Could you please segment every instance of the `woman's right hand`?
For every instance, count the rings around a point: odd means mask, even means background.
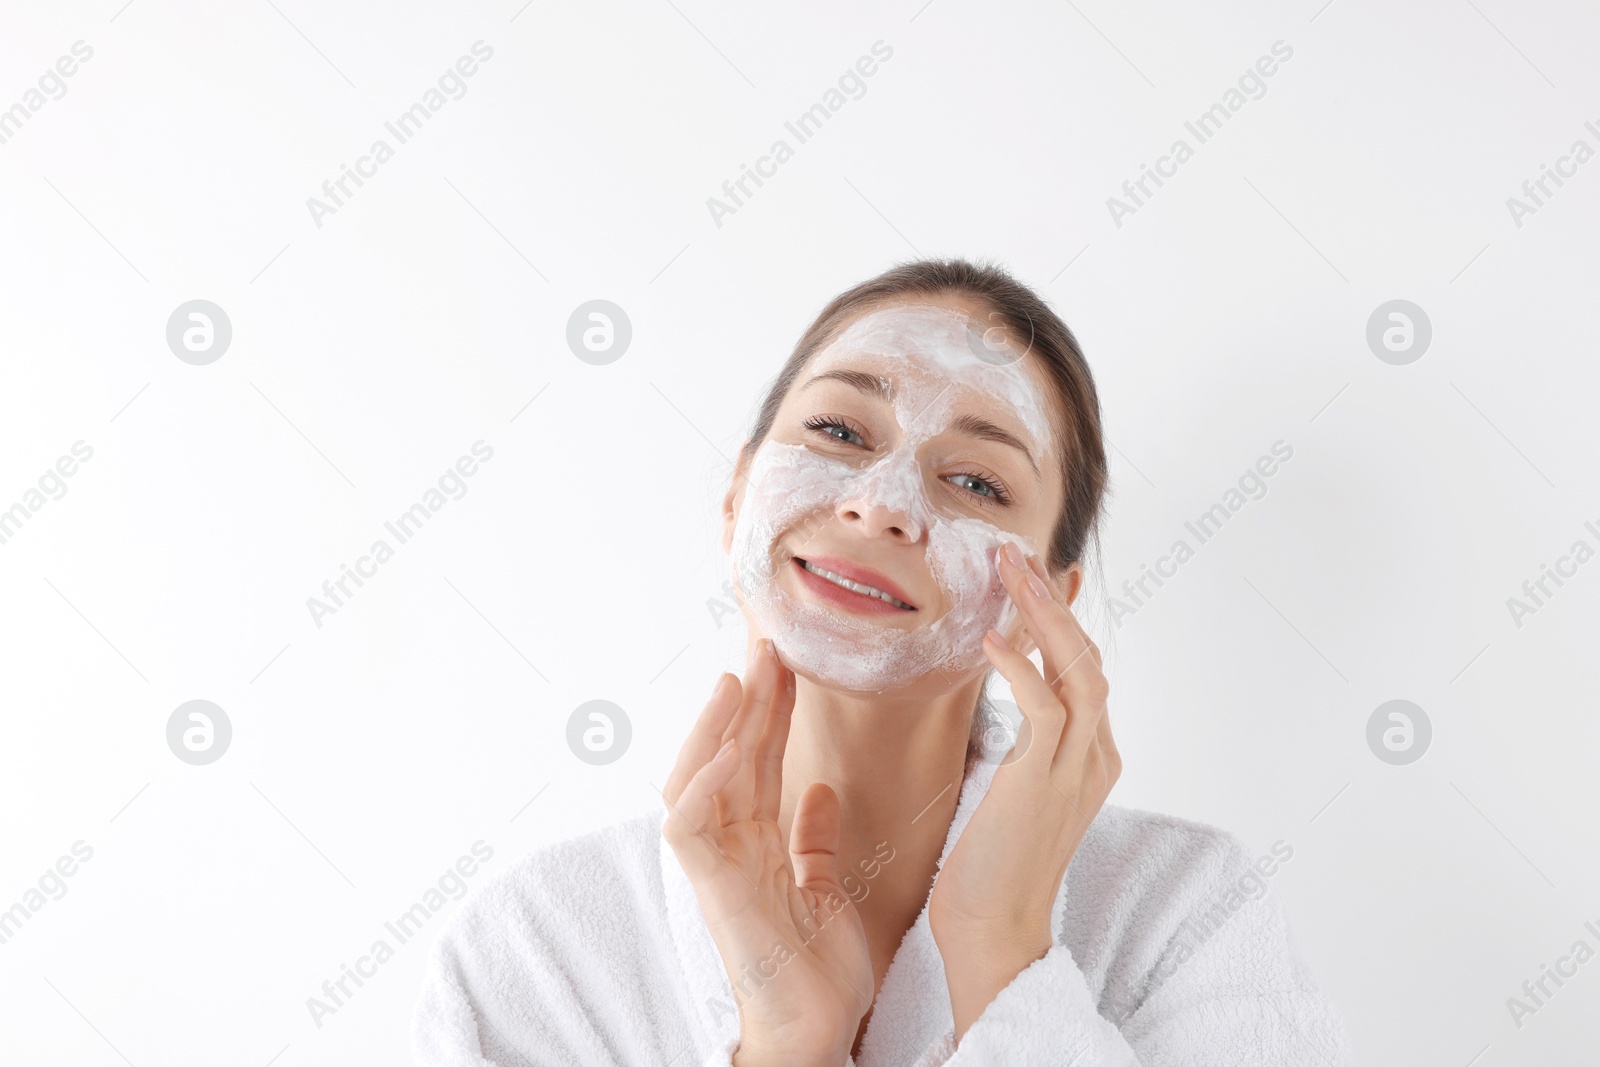
[[[840,801],[829,786],[816,782],[797,800],[787,849],[779,825],[783,759],[794,701],[794,675],[780,663],[767,638],[754,646],[744,682],[725,672],[682,748],[663,793],[668,806],[662,833],[694,886],[701,911],[738,997],[741,1041],[733,1060],[737,1067],[764,1067],[769,1064],[841,1067],[849,1057],[861,1019],[872,1003],[875,982],[862,920],[839,880]]]

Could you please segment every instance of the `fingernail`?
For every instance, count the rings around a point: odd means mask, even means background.
[[[1028,583],[1033,592],[1040,598],[1046,600],[1050,599],[1049,590],[1043,581],[1035,574],[1030,571],[1028,577]]]
[[[733,749],[736,742],[735,738],[730,737],[723,743],[713,760],[720,760],[725,758]]]
[[[1008,562],[1019,569],[1024,567],[1024,559],[1018,546],[1013,542],[1006,542],[1003,546],[1001,550]]]
[[[1004,649],[1010,650],[1013,648],[998,631],[994,629],[989,629],[987,636],[991,640]]]

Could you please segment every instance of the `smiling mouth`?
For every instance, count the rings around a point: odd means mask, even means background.
[[[829,570],[819,567],[804,559],[797,556],[793,560],[800,568],[816,578],[857,594],[878,600],[893,608],[904,611],[917,611],[915,607],[873,586],[851,580]]]

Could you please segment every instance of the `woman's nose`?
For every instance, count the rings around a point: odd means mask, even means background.
[[[922,536],[922,527],[911,516],[908,508],[893,506],[857,495],[840,503],[837,513],[838,518],[848,525],[858,526],[861,533],[870,537],[889,536],[904,540],[908,544],[915,544]]]
[[[847,524],[858,525],[860,532],[868,536],[894,536],[914,545],[924,533],[926,509],[922,501],[922,472],[914,457],[891,456],[862,472],[836,506],[835,517]]]

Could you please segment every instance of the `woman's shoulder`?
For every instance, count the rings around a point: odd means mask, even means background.
[[[688,1041],[678,1021],[683,1015],[660,874],[660,813],[645,812],[573,837],[539,845],[481,883],[444,924],[429,956],[426,979],[413,1024],[413,1056],[422,1063],[616,1063],[617,1041],[624,1040],[655,1049]]]
[[[1293,844],[1281,838],[1264,848],[1253,849],[1236,833],[1205,822],[1137,808],[1104,803],[1067,870],[1068,906],[1086,919],[1092,914],[1100,929],[1132,933],[1136,928],[1159,937],[1168,937],[1187,920],[1220,907],[1231,914],[1247,902],[1269,897],[1270,881],[1294,855]],[[1282,907],[1273,894],[1264,919],[1275,919]]]
[[[1281,1040],[1297,1056],[1305,1055],[1304,1040],[1311,1038],[1330,1064],[1351,1062],[1341,1016],[1321,991],[1297,943],[1282,899],[1272,880],[1295,855],[1294,845],[1281,837],[1265,847],[1250,847],[1238,834],[1208,823],[1125,806],[1105,804],[1070,863],[1058,914],[1057,941],[1067,946],[1094,991],[1100,1013],[1120,1026],[1139,1011],[1154,1012],[1145,1027],[1176,1026],[1215,1036],[1211,1004],[1218,1019],[1244,1014],[1261,1034],[1275,1034],[1280,1023],[1293,1019],[1293,1028]]]
[[[1202,871],[1248,863],[1253,859],[1250,849],[1238,834],[1215,825],[1183,817],[1108,802],[1103,804],[1084,842],[1084,847],[1104,854],[1104,858],[1125,861],[1140,867],[1189,868]],[[1294,850],[1280,842],[1281,859],[1287,860]]]
[[[645,811],[581,834],[536,846],[480,885],[453,914],[441,931],[440,941],[459,949],[511,940],[527,946],[591,948],[637,941],[665,928],[665,905],[659,863],[661,813]]]

